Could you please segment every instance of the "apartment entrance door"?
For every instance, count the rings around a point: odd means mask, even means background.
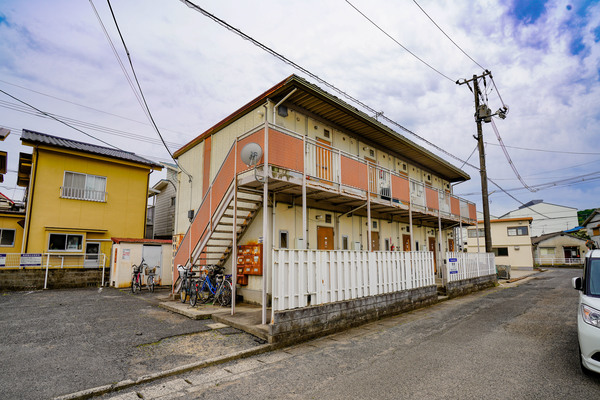
[[[453,252],[455,251],[454,244],[454,239],[448,239],[448,250],[449,252]]]
[[[402,236],[403,246],[403,251],[411,251],[411,244],[410,235],[404,235]]]
[[[438,274],[437,273],[437,260],[436,241],[435,237],[429,237],[428,240],[428,247],[429,251],[433,252],[434,268],[434,273]]]
[[[334,250],[333,227],[327,227],[317,226],[317,250]]]
[[[371,234],[371,251],[379,251],[380,247],[379,236],[379,232],[372,231]]]

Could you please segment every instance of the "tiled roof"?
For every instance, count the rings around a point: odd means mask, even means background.
[[[72,140],[46,134],[29,130],[22,129],[21,141],[33,144],[42,144],[64,148],[78,151],[93,154],[129,161],[145,165],[159,170],[163,167],[159,164],[141,157],[132,152],[125,151]]]

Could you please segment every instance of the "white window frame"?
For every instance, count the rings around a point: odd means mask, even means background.
[[[107,177],[103,176],[94,175],[71,171],[64,171],[63,180],[63,185],[61,188],[61,197],[63,198],[81,200],[99,202],[106,202],[106,197]],[[70,186],[70,187],[66,186],[67,174],[78,175],[84,177],[84,188]],[[104,181],[103,190],[97,190],[88,188],[88,182],[92,179],[100,179]]]
[[[286,230],[280,230],[279,233],[279,244],[280,248],[288,249],[289,247],[289,237],[290,239],[289,232]],[[282,247],[282,236],[285,236],[286,246],[287,247]]]
[[[529,235],[529,231],[527,226],[515,226],[513,227],[507,227],[507,236],[527,236]],[[526,233],[520,233],[523,229]]]
[[[79,234],[61,233],[51,232],[48,236],[48,245],[47,243],[48,252],[83,252],[84,246],[84,239],[85,239],[83,234]],[[53,235],[61,235],[65,236],[65,249],[50,249],[51,237]],[[69,249],[68,246],[70,236],[77,237],[77,236],[81,238],[80,243],[82,248],[76,249]]]
[[[16,231],[15,229],[1,228],[0,229],[0,247],[14,247],[15,242],[16,238]],[[1,244],[1,240],[4,231],[11,231],[13,232],[13,236],[12,243],[10,244]]]
[[[468,238],[474,239],[472,238],[477,238],[477,230],[475,229],[467,229],[467,234]],[[485,233],[485,232],[484,228],[478,228],[479,230],[479,237],[482,238],[484,237]]]

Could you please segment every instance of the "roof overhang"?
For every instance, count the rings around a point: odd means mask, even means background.
[[[277,103],[292,91],[296,89],[287,99],[284,104],[290,107],[296,107],[326,121],[336,125],[341,129],[351,132],[364,139],[432,172],[451,182],[459,182],[471,179],[468,174],[440,157],[413,142],[406,137],[354,107],[294,74],[242,107],[226,118],[175,152],[173,156],[178,157],[183,154],[209,136],[235,121],[261,104],[269,100]]]

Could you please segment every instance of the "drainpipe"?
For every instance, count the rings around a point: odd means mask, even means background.
[[[267,102],[264,106],[265,107],[264,122],[264,146],[263,171],[264,175],[263,190],[263,268],[262,291],[262,324],[266,325],[267,305],[267,279],[268,256],[271,249],[268,246],[269,242],[268,225],[268,172],[269,168],[268,159],[269,150],[268,146],[269,142],[268,127],[268,105],[270,101],[268,99]]]
[[[353,209],[345,213],[341,214],[336,217],[336,232],[340,232],[339,224],[341,217],[348,215],[366,206],[368,204],[366,203]],[[341,246],[341,243],[338,241],[338,250]],[[341,235],[338,234],[339,240],[341,240]],[[353,238],[353,235],[349,236]],[[348,244],[350,248],[350,243],[348,243]]]
[[[297,89],[298,88],[294,88],[291,92],[287,94],[284,98],[275,105],[273,109],[273,125],[276,125],[276,116],[278,107],[292,95]]]
[[[30,181],[29,185],[31,190],[28,191],[28,195],[26,217],[26,230],[24,234],[21,253],[27,253],[28,247],[28,243],[30,231],[32,215],[32,211],[33,209],[32,204],[34,196],[35,183],[37,176],[37,169],[39,161],[39,151],[37,146],[33,150],[32,162],[35,162],[35,166],[34,170],[33,177],[30,176]]]

